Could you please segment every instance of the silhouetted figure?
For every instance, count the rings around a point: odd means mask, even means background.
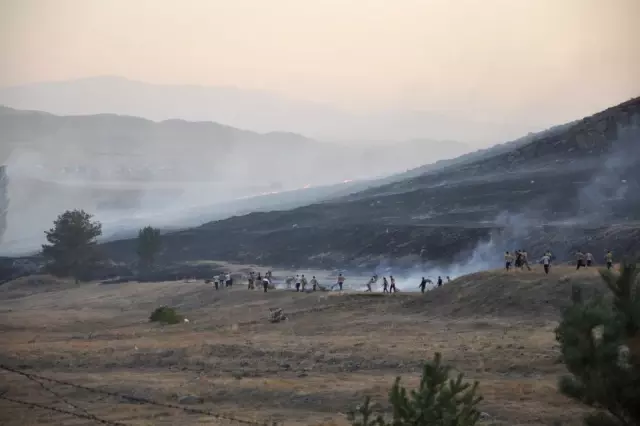
[[[443,281],[441,277],[441,276],[438,277],[437,286],[440,287],[441,287],[443,283]]]
[[[419,287],[422,293],[424,293],[426,288],[427,281],[425,277],[422,277],[422,279],[420,283]]]

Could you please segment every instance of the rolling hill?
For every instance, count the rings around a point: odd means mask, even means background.
[[[343,266],[374,268],[383,265],[452,264],[499,265],[504,251],[525,247],[535,256],[543,250],[552,249],[559,259],[568,260],[576,249],[590,250],[599,260],[605,249],[613,249],[616,256],[640,250],[640,105],[640,97],[580,120],[551,130],[519,143],[471,158],[352,194],[287,211],[255,213],[206,224],[200,227],[166,235],[163,257],[168,260],[218,259],[275,265],[336,267]],[[132,241],[117,241],[104,246],[108,253],[118,260],[133,259]]]

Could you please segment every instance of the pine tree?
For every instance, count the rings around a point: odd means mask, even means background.
[[[594,413],[585,417],[585,426],[640,426],[640,286],[638,282],[639,269],[637,263],[623,263],[620,275],[604,270],[599,273],[613,296],[609,299],[602,296],[594,297],[585,301],[580,297],[574,297],[574,304],[564,313],[562,321],[556,330],[556,339],[560,344],[564,362],[571,375],[560,378],[559,389],[563,394],[595,409]]]
[[[148,269],[152,267],[155,261],[156,256],[160,250],[162,244],[160,230],[149,226],[146,227],[139,230],[137,242],[137,253],[139,258],[140,266],[145,269]]]
[[[76,282],[86,277],[90,269],[98,259],[96,238],[102,234],[101,223],[92,220],[93,216],[81,210],[63,212],[54,222],[54,227],[44,233],[49,244],[42,245],[42,254],[49,262],[48,267],[49,271],[58,276],[70,276],[75,278]]]
[[[478,383],[471,384],[463,382],[463,375],[459,373],[456,379],[450,379],[451,367],[441,364],[441,354],[436,353],[433,361],[425,363],[419,387],[415,390],[409,391],[400,385],[400,377],[397,378],[389,394],[389,399],[392,409],[392,420],[388,423],[381,414],[375,415],[369,398],[365,399],[365,404],[349,414],[349,419],[353,426],[472,426],[478,423],[480,415],[477,405],[482,399],[477,393]]]

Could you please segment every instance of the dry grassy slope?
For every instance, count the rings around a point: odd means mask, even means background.
[[[368,395],[384,403],[386,392],[397,374],[410,386],[416,385],[422,362],[436,351],[471,379],[479,379],[484,400],[481,408],[491,418],[485,424],[508,426],[561,424],[578,426],[581,409],[557,394],[554,383],[564,370],[558,359],[553,331],[560,310],[567,302],[572,282],[597,290],[602,287],[595,270],[576,271],[559,265],[549,277],[543,277],[539,267],[533,272],[484,272],[463,277],[424,295],[403,293],[394,295],[351,293],[298,294],[286,291],[250,292],[243,287],[217,292],[203,283],[91,284],[78,286],[44,277],[24,279],[0,287],[0,361],[56,378],[116,392],[151,398],[162,403],[176,403],[177,397],[192,393],[205,399],[199,407],[248,419],[281,421],[286,425],[346,425],[344,413]],[[230,424],[173,409],[134,404],[115,398],[100,399],[84,391],[57,386],[58,394],[100,417],[133,425],[163,425]],[[83,424],[63,415],[29,409],[0,401],[0,423],[8,425]],[[0,373],[1,380],[9,390],[8,396],[68,408],[36,384],[12,375]],[[190,319],[190,323],[167,327],[147,323],[148,312],[160,304],[171,304]],[[268,308],[281,306],[290,316],[290,320],[277,325],[267,322]]]

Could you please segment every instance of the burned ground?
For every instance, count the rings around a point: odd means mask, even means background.
[[[500,250],[525,247],[535,256],[550,248],[559,259],[569,259],[577,249],[590,251],[599,257],[609,248],[619,255],[640,251],[640,200],[635,194],[640,193],[640,97],[520,145],[499,154],[459,163],[339,198],[291,210],[255,213],[206,224],[196,228],[168,234],[162,258],[166,261],[183,261],[201,259],[223,259],[240,263],[253,262],[291,267],[375,267],[382,257],[390,263],[409,256],[413,264],[426,261],[449,264],[462,255],[469,254],[481,243],[492,240],[496,243],[496,266],[500,261]],[[113,259],[124,262],[135,260],[135,241],[122,240],[104,244],[105,252]]]

